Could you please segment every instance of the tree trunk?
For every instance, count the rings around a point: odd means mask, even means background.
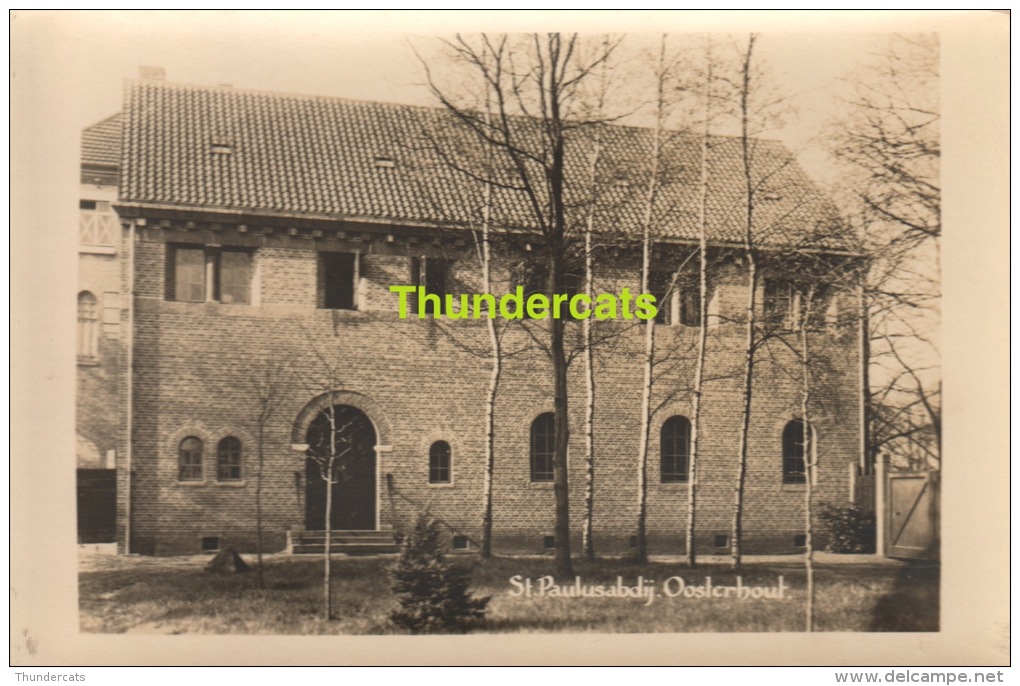
[[[645,346],[643,358],[643,369],[638,471],[637,477],[638,493],[637,544],[635,560],[643,564],[648,559],[647,540],[647,480],[650,424],[651,417],[652,366],[654,358],[654,330],[655,322],[654,318],[645,321]],[[642,292],[647,292],[647,285],[643,285]],[[647,266],[643,272],[647,273]]]
[[[638,500],[636,561],[647,562],[647,469],[651,415],[651,399],[653,380],[655,322],[654,318],[645,320],[641,411],[639,430],[639,446],[637,478]],[[662,35],[656,75],[657,79],[656,120],[652,138],[651,165],[642,225],[642,256],[640,292],[647,293],[649,289],[652,245],[652,227],[659,186],[659,169],[661,154],[661,137],[664,126],[665,108],[666,52],[666,36]]]
[[[258,585],[260,589],[265,589],[263,562],[263,546],[262,504],[261,500],[263,481],[264,459],[264,422],[260,421],[258,428],[258,442],[257,449],[258,469],[256,479],[255,495],[257,572]]]
[[[810,362],[807,325],[811,309],[813,290],[813,286],[808,291],[800,317],[801,359],[803,389],[801,407],[803,427],[803,443],[805,474],[805,548],[804,559],[806,579],[805,631],[811,633],[814,629],[814,580],[813,557],[813,483],[815,472],[815,450],[809,418],[809,408],[811,384],[810,379]]]
[[[334,459],[331,455],[328,459],[328,468],[326,480],[326,500],[324,562],[324,614],[327,621],[332,620],[331,566],[331,518],[333,502],[334,464]]]
[[[689,568],[697,565],[697,556],[695,539],[696,529],[698,464],[700,444],[701,404],[703,393],[703,382],[707,343],[708,301],[707,273],[708,269],[707,240],[707,201],[709,185],[708,154],[711,114],[711,90],[712,68],[711,43],[706,44],[706,74],[704,98],[705,118],[701,149],[701,182],[699,212],[699,326],[698,343],[692,403],[692,429],[688,479],[688,510],[686,536],[686,561]]]
[[[585,559],[593,561],[596,557],[593,534],[595,472],[595,442],[594,429],[595,407],[595,390],[592,319],[590,315],[582,321],[583,348],[584,352],[583,356],[586,390],[585,421],[585,468],[584,518],[582,536],[582,546]],[[585,236],[585,293],[591,303],[594,291],[593,276],[592,236],[594,217],[594,203],[588,214]],[[591,180],[594,185],[595,170],[598,154],[598,148],[593,159]]]
[[[756,261],[752,250],[747,251],[748,270],[747,320],[746,324],[745,355],[743,383],[743,397],[738,452],[738,466],[734,492],[734,510],[730,543],[732,563],[734,567],[740,566],[742,559],[741,543],[743,506],[743,495],[745,483],[752,402],[753,379],[755,359],[755,307],[757,283],[757,274]]]
[[[753,238],[754,218],[754,190],[750,152],[749,117],[750,113],[751,64],[756,36],[751,34],[742,68],[742,85],[740,96],[742,163],[745,185],[745,225],[744,252],[748,265],[745,356],[742,412],[738,451],[738,467],[734,490],[734,508],[730,546],[733,567],[739,567],[742,561],[742,531],[743,497],[745,482],[752,403],[753,378],[755,358],[755,319],[757,280],[757,269]]]
[[[502,369],[501,344],[494,319],[487,318],[487,327],[491,347],[492,365],[486,399],[486,415],[485,470],[483,488],[483,523],[481,556],[487,560],[492,554],[493,513],[493,488],[495,461],[495,407]],[[491,238],[490,234],[491,186],[486,183],[483,212],[482,264],[484,293],[491,293]]]

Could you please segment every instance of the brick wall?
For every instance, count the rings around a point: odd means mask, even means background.
[[[246,551],[254,547],[256,402],[251,388],[269,358],[287,364],[285,390],[279,409],[266,428],[263,504],[267,550],[282,549],[288,531],[304,527],[304,457],[289,447],[305,428],[294,424],[327,384],[327,366],[339,369],[339,387],[374,421],[379,443],[393,448],[379,455],[378,522],[406,530],[418,511],[428,510],[453,532],[479,540],[482,499],[485,396],[489,373],[485,324],[472,321],[399,320],[389,285],[410,283],[410,258],[402,255],[363,254],[360,312],[316,310],[316,253],[303,246],[258,248],[255,258],[260,305],[190,304],[163,301],[164,243],[150,238],[137,243],[132,551],[151,554],[198,553],[202,536],[216,536]],[[515,323],[503,345],[517,354],[506,361],[497,403],[494,533],[496,551],[541,553],[543,537],[553,533],[553,485],[530,482],[529,428],[536,415],[552,409],[551,364],[522,327],[542,328],[540,322]],[[595,515],[596,546],[602,552],[625,552],[635,531],[642,333],[635,321],[599,323],[598,332],[616,334],[599,349],[597,365]],[[723,317],[710,330],[703,413],[697,534],[703,551],[713,550],[714,535],[730,533],[740,420],[743,329],[737,321],[744,303],[740,266],[730,263],[716,269],[712,311]],[[744,525],[747,552],[794,551],[793,536],[803,531],[804,486],[782,484],[781,436],[784,424],[800,414],[800,365],[787,344],[777,338],[759,350],[747,470]],[[848,463],[857,462],[857,355],[853,333],[832,330],[816,335],[812,414],[819,456],[816,501],[846,499]],[[652,553],[682,553],[687,509],[687,485],[659,483],[659,428],[671,414],[690,415],[696,329],[661,326],[657,328],[657,380],[648,467],[648,534]],[[580,356],[570,370],[570,442],[571,527],[579,533],[583,514],[584,388]],[[215,443],[231,434],[244,443],[246,475],[241,482],[220,483],[215,480]],[[185,436],[199,437],[205,445],[205,480],[195,483],[179,482],[177,447]],[[434,440],[447,440],[452,446],[453,484],[428,484],[428,448]],[[629,263],[603,268],[604,286],[637,288],[637,275]],[[457,282],[470,282],[476,261],[470,244],[457,268]],[[581,325],[568,323],[568,339],[578,340]]]

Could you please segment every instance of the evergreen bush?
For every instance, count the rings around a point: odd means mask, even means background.
[[[389,572],[392,583],[392,589],[400,608],[391,613],[390,618],[393,623],[415,634],[464,631],[473,623],[483,619],[491,596],[475,598],[468,593],[471,570],[444,562],[444,548],[440,539],[442,534],[438,523],[426,514],[420,514],[413,529],[404,539],[400,556]]]
[[[875,553],[876,520],[874,514],[865,512],[855,505],[838,506],[825,502],[820,508],[817,516],[822,521],[829,538],[826,551],[837,553]]]

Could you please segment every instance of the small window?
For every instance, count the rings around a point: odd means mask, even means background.
[[[530,451],[531,477],[531,482],[549,482],[554,480],[553,460],[554,456],[555,418],[553,413],[543,413],[534,420],[531,427]]]
[[[441,316],[446,296],[449,292],[449,281],[450,261],[436,257],[421,256],[412,260],[412,283],[425,289],[425,294],[432,294],[437,296],[439,305],[431,298],[427,298],[423,304],[425,314],[434,317]],[[415,314],[418,308],[418,304],[415,296],[413,306]]]
[[[97,210],[97,201],[93,200],[87,200],[83,199],[79,201],[79,206],[81,210],[86,210],[93,211]]]
[[[451,449],[449,444],[445,441],[436,441],[431,446],[429,452],[429,482],[436,484],[444,484],[451,483]]]
[[[228,304],[248,304],[250,300],[251,276],[251,255],[249,251],[197,246],[168,246],[167,284],[167,299],[182,302],[194,302],[217,301]]]
[[[700,281],[698,275],[685,275],[678,284],[679,296],[679,317],[681,325],[689,327],[700,327],[702,314],[701,309]]]
[[[673,286],[673,273],[666,271],[653,271],[649,273],[648,282],[649,293],[655,297],[657,311],[655,322],[659,324],[670,325],[674,322],[673,302],[676,290]]]
[[[98,358],[98,302],[96,296],[90,292],[84,291],[78,294],[78,345],[77,356],[79,362],[95,362]]]
[[[201,440],[192,436],[182,440],[179,446],[179,480],[184,481],[201,481],[203,478],[203,445]]]
[[[714,535],[714,547],[719,548],[726,548],[729,544],[729,540],[727,535]]]
[[[803,307],[806,311],[808,328],[816,330],[824,329],[828,322],[831,308],[833,307],[834,297],[833,288],[828,284],[820,283],[815,285],[802,296]]]
[[[807,542],[807,538],[805,534],[798,534],[793,536],[793,543],[794,547],[806,547]]]
[[[689,420],[682,416],[672,416],[663,423],[660,435],[661,465],[661,483],[687,482],[688,478],[691,434],[691,425]]]
[[[218,272],[219,277],[218,282],[219,287],[218,300],[223,303],[230,304],[248,304],[250,300],[251,255],[247,252],[232,250],[224,250],[219,253]]]
[[[218,536],[201,537],[201,550],[204,552],[215,552],[220,550],[220,540]]]
[[[358,277],[358,256],[354,253],[321,253],[319,263],[319,278],[322,296],[320,300],[322,308],[352,310],[356,309],[356,289]]]
[[[555,548],[555,536],[543,536],[543,549],[551,549]]]
[[[220,440],[217,450],[217,481],[239,481],[242,477],[242,453],[240,440],[234,437],[227,437]]]
[[[575,268],[568,268],[568,271],[564,274],[563,281],[564,285],[563,290],[563,294],[567,296],[567,300],[560,305],[560,318],[566,321],[581,321],[581,319],[575,319],[572,315],[569,309],[570,302],[573,297],[584,292],[585,284],[585,278],[583,272],[583,268],[579,269]]]
[[[468,549],[470,546],[468,537],[463,535],[456,535],[452,537],[452,549],[459,550]]]
[[[204,302],[206,298],[206,265],[205,252],[203,248],[176,247],[172,249],[172,295],[170,299],[182,302]]]
[[[637,548],[638,546],[638,537],[639,536],[633,535],[629,537],[629,547],[632,548]]]
[[[776,327],[794,329],[798,306],[799,295],[795,286],[789,281],[773,279],[765,280],[764,289],[764,318],[766,323]]]
[[[798,419],[789,422],[784,429],[782,439],[782,452],[783,456],[782,463],[782,483],[787,484],[804,484],[806,480],[805,476],[806,472],[805,461],[806,450],[810,450],[810,445],[805,446],[805,423]]]

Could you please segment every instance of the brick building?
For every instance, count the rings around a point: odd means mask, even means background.
[[[133,372],[114,381],[117,412],[117,538],[121,551],[146,554],[196,553],[229,543],[244,551],[254,548],[259,439],[262,433],[262,516],[267,550],[282,550],[297,532],[322,528],[325,488],[303,450],[320,439],[323,408],[336,404],[352,423],[354,457],[336,493],[335,528],[402,531],[424,509],[440,519],[457,548],[477,546],[482,518],[488,337],[482,320],[399,318],[391,285],[424,284],[430,291],[460,294],[482,291],[470,218],[478,198],[422,143],[422,131],[441,127],[442,113],[431,109],[175,84],[149,78],[127,84],[123,114],[99,125],[119,133],[102,140],[119,162],[118,237],[113,260],[123,279],[120,315],[106,323],[122,343],[118,361]],[[853,244],[838,232],[834,211],[776,142],[756,142],[770,184],[761,194],[756,242],[762,252],[761,316],[771,329],[760,345],[754,388],[744,513],[745,551],[795,551],[802,543],[804,502],[802,388],[795,338],[790,331],[809,271],[796,269],[798,255],[810,253],[837,265],[852,255]],[[743,191],[736,141],[718,140],[711,157],[709,346],[703,404],[697,536],[704,552],[728,545],[741,411],[746,269],[741,257]],[[531,343],[543,321],[506,323],[504,368],[495,408],[494,547],[497,552],[543,552],[553,532],[553,498],[548,437],[553,388],[548,357]],[[684,270],[656,325],[657,355],[647,490],[650,553],[683,552],[697,299]],[[594,533],[600,553],[626,553],[636,531],[642,332],[633,320],[599,322],[596,386]],[[817,290],[824,305],[814,319],[811,418],[818,502],[847,500],[849,466],[860,462],[860,351],[853,285],[835,282]],[[697,265],[699,149],[695,139],[676,146],[677,172],[663,192],[665,213],[656,233],[656,273]],[[579,361],[571,366],[571,525],[579,539],[583,508],[585,385]],[[640,266],[634,245],[617,238],[600,251],[596,264],[599,292],[638,291]],[[532,245],[524,230],[497,248],[496,294],[534,277]],[[633,232],[641,195],[636,178],[617,171],[607,185],[605,215],[623,236]],[[637,168],[649,131],[611,126],[606,145],[622,171]],[[276,381],[275,411],[259,431],[259,397],[267,379]],[[521,226],[513,197],[496,198],[503,226]],[[576,345],[581,326],[568,321],[567,338]],[[79,387],[80,409],[91,393]]]
[[[125,408],[120,394],[123,386],[124,330],[121,319],[124,311],[121,258],[123,250],[121,225],[112,206],[117,198],[121,130],[120,115],[114,115],[85,129],[82,137],[78,240],[79,263],[77,305],[77,424],[78,538],[80,543],[105,543],[115,541],[115,468],[117,449],[122,436],[121,421]]]

